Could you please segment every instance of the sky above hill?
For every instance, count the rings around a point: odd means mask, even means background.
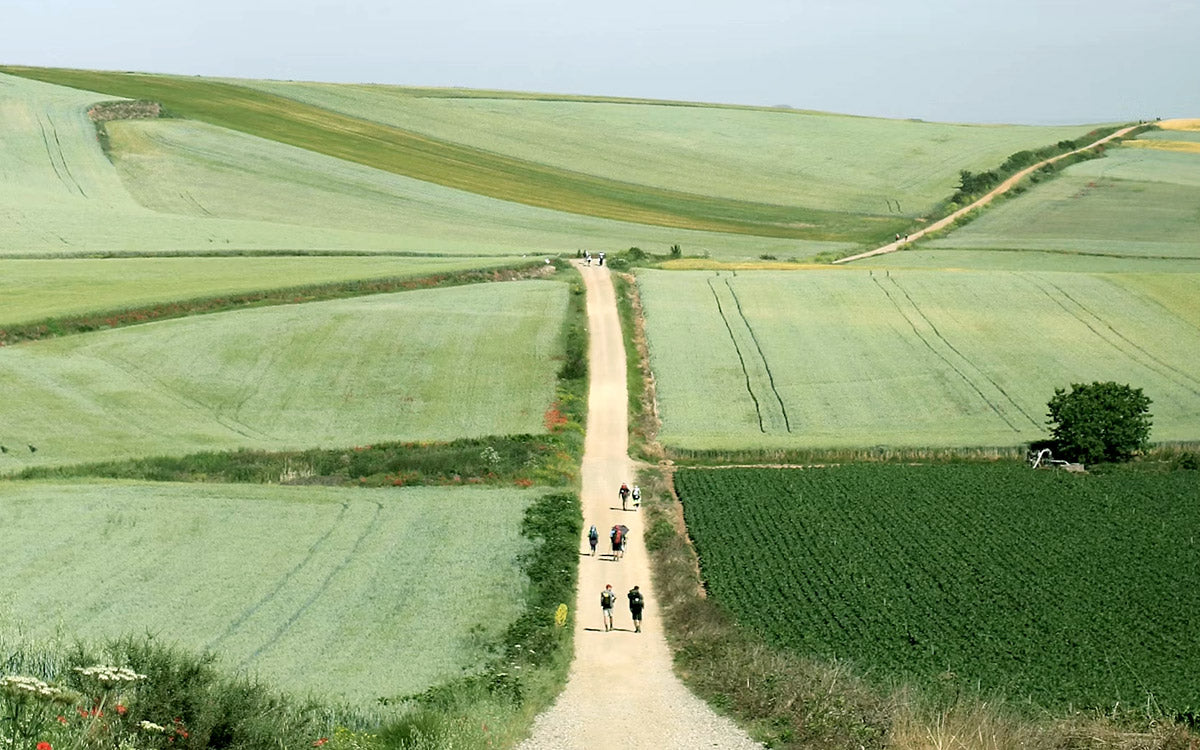
[[[1078,123],[1200,115],[1200,3],[1195,0],[1002,0],[612,0],[585,3],[542,0],[155,0],[6,0],[0,19],[0,63],[240,77],[443,86],[642,97],[791,107],[901,118],[971,122]]]

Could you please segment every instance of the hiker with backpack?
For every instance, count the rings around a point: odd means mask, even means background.
[[[613,630],[613,609],[615,605],[615,593],[613,592],[611,584],[608,584],[601,594],[601,600],[602,616],[604,624],[605,632]]]
[[[622,510],[627,510],[626,504],[630,494],[630,489],[626,483],[622,483],[618,493],[622,503]]]
[[[641,494],[640,487],[635,484],[632,490],[631,496],[633,501],[635,510],[637,510],[640,506]]]
[[[588,537],[591,556],[595,557],[598,543],[598,532],[597,528],[593,523],[589,530]]]
[[[642,612],[644,607],[644,598],[636,584],[627,594],[631,614],[635,628],[635,632],[641,633]]]
[[[619,561],[624,548],[625,538],[625,531],[623,527],[619,525],[615,525],[610,532],[610,537],[612,549],[612,554],[614,561]]]

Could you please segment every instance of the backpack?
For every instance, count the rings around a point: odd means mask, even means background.
[[[588,536],[591,541],[592,540],[598,539],[598,531],[595,525],[591,525]]]
[[[623,538],[623,532],[619,528],[614,531],[613,537],[613,542],[616,544],[620,544]]]
[[[631,591],[629,595],[630,607],[641,610],[644,606],[644,600],[640,591],[635,592]]]
[[[615,600],[615,594],[607,589],[601,593],[601,604],[603,608],[609,609],[613,608]]]

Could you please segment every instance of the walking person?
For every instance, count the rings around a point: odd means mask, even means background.
[[[618,525],[613,527],[610,533],[610,537],[612,549],[612,554],[614,561],[620,560],[620,554],[623,548],[624,540],[624,532],[621,526]]]
[[[630,489],[626,483],[622,483],[618,493],[622,503],[622,511],[627,510],[627,500],[630,495]]]
[[[636,584],[628,593],[629,607],[635,628],[635,632],[641,633],[642,614],[644,606],[644,597]]]
[[[590,553],[593,557],[596,555],[598,542],[598,532],[597,528],[593,523],[589,530],[588,537],[590,548]]]
[[[612,590],[611,584],[608,584],[605,589],[601,594],[602,620],[603,618],[605,632],[613,630],[613,611],[615,604],[615,594]]]
[[[635,484],[632,490],[631,495],[633,502],[635,510],[637,510],[640,506],[641,494],[640,487]]]

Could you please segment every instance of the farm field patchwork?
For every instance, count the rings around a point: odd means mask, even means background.
[[[825,271],[769,272],[638,272],[662,423],[661,442],[678,449],[730,449],[1011,446],[1046,436],[1045,407],[1055,388],[1096,380],[1130,382],[1154,399],[1152,441],[1196,440],[1200,433],[1200,331],[1189,303],[1169,300],[1196,280],[1194,276],[1168,274],[1175,282],[1145,279],[1122,283],[1119,276],[1082,274],[833,269]]]
[[[0,182],[0,255],[27,256],[165,252],[219,253],[264,251],[308,253],[339,251],[486,255],[572,252],[579,247],[604,247],[612,251],[637,246],[663,254],[671,244],[681,243],[688,252],[750,259],[764,253],[790,257],[851,249],[852,243],[769,238],[658,227],[567,213],[501,200],[414,179],[299,148],[194,121],[170,119],[109,122],[111,163],[104,158],[85,112],[90,104],[113,98],[0,74],[5,100],[0,110],[0,155],[4,155],[5,179]]]
[[[1195,711],[1200,690],[1200,653],[1194,647],[1193,613],[1200,607],[1196,546],[1200,531],[1200,472],[1087,474],[1031,470],[1021,464],[916,466],[859,464],[809,469],[680,470],[675,480],[709,593],[741,621],[774,642],[802,653],[847,659],[879,678],[912,678],[928,685],[953,683],[1048,708],[1134,709],[1149,703],[1168,715]]]
[[[74,70],[3,67],[1,72],[126,98],[157,101],[175,115],[259,136],[337,158],[456,189],[528,205],[591,216],[675,228],[785,238],[848,242],[871,241],[902,226],[904,219],[882,215],[862,215],[765,202],[739,201],[696,193],[652,187],[549,166],[418,134],[263,92],[210,79]]]
[[[16,259],[0,259],[0,326],[66,316],[265,290],[371,279],[416,277],[524,263],[520,257],[499,257],[289,256],[285,257],[168,257]]]
[[[1056,179],[1033,186],[1023,194],[986,211],[975,220],[941,238],[919,245],[916,252],[899,254],[918,259],[921,249],[946,250],[1030,250],[1141,258],[1200,259],[1200,216],[1195,209],[1200,203],[1200,152],[1140,147],[1167,144],[1152,133],[1124,146],[1109,150],[1106,157],[1070,166]]]
[[[4,640],[73,638],[101,640],[139,632],[195,652],[213,650],[227,668],[249,670],[287,690],[371,708],[377,698],[410,695],[482,663],[484,644],[496,638],[521,611],[525,582],[517,560],[530,544],[520,534],[522,516],[537,492],[470,488],[357,489],[132,483],[8,483],[0,494],[0,562],[8,581],[0,595],[0,634]]]
[[[0,408],[0,444],[20,447],[0,456],[0,474],[30,466],[241,448],[278,449],[351,446],[385,440],[446,440],[463,437],[544,432],[543,414],[553,401],[567,298],[567,285],[544,280],[434,289],[312,303],[240,310],[0,347],[0,388],[7,396]]]
[[[954,192],[959,169],[984,170],[995,167],[1013,153],[1083,136],[1090,127],[978,126],[877,119],[788,110],[646,101],[404,88],[400,87],[243,80],[236,83],[339,112],[525,160],[618,180],[709,196],[868,214],[918,216]]]

